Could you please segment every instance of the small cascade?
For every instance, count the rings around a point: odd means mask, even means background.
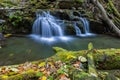
[[[80,21],[82,22],[84,29],[83,33],[84,32],[83,34],[80,29],[77,25],[74,25],[74,26],[76,33],[77,36],[90,36],[94,35],[94,34],[90,32],[89,25],[89,21],[85,18],[80,17]]]
[[[56,18],[53,16],[49,14],[51,13],[47,12],[43,12],[42,14],[38,14],[38,12],[36,15],[37,19],[35,21],[33,25],[33,27],[32,31],[34,35],[39,35],[41,37],[49,38],[55,36],[63,36],[63,32],[60,26],[61,25],[57,25],[60,24],[56,22]]]
[[[78,37],[81,33],[81,31],[75,22],[74,26],[76,33],[76,34]]]
[[[90,32],[89,25],[89,21],[85,18],[80,18],[80,20],[83,24],[85,32],[85,34],[91,33]]]
[[[36,13],[36,19],[33,24],[32,31],[32,35],[30,35],[32,38],[38,41],[54,41],[61,40],[59,39],[66,41],[64,40],[69,40],[71,39],[63,35],[64,33],[63,29],[65,28],[62,29],[60,25],[63,25],[64,27],[64,23],[65,24],[63,20],[60,20],[50,14],[50,12],[46,11],[48,12],[43,11],[42,14],[38,13]],[[77,36],[89,36],[93,34],[91,33],[90,32],[89,27],[89,23],[87,19],[86,18],[82,18],[80,17],[79,19],[83,25],[83,30],[85,31],[81,31],[76,21],[74,24],[73,23],[76,33]]]

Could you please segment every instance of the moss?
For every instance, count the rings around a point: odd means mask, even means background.
[[[36,72],[32,70],[29,70],[25,72],[24,73],[15,75],[9,76],[8,75],[7,80],[28,80],[33,77],[36,77]],[[2,79],[3,79],[3,78],[2,77]]]
[[[107,49],[105,50],[98,50],[98,51],[94,53],[94,58],[96,59],[94,59],[98,69],[119,69],[120,67],[119,63],[120,65],[120,55],[119,51],[120,51],[119,49]]]
[[[120,49],[104,49],[98,50],[94,49],[93,52],[93,56],[95,63],[95,64],[98,70],[99,69],[119,69],[120,68],[120,64],[119,66],[120,62],[120,52],[119,54],[120,50]],[[85,50],[79,51],[68,51],[64,49],[58,47],[54,47],[54,51],[55,50],[57,54],[56,53],[55,57],[53,56],[56,60],[61,59],[59,60],[68,61],[67,59],[66,59],[68,55],[77,56],[82,56],[86,57],[87,50],[86,52]]]
[[[59,47],[53,47],[53,48],[57,54],[59,52],[68,51],[64,49]]]
[[[56,61],[59,60],[64,61],[66,63],[68,60],[69,64],[71,59],[73,59],[77,60],[73,57],[81,56],[79,55],[87,57],[86,56],[87,54],[88,60],[88,67],[89,67],[87,71],[81,70],[82,69],[77,69],[74,67],[68,64],[66,65],[69,67],[65,68],[64,67],[64,66],[59,69],[58,70],[58,71],[55,76],[53,75],[51,76],[56,77],[61,73],[61,69],[62,70],[62,74],[64,70],[69,75],[72,80],[81,80],[79,79],[84,80],[116,80],[120,78],[119,73],[118,71],[114,72],[105,71],[97,70],[95,69],[94,60],[95,58],[95,62],[97,58],[98,62],[100,59],[100,61],[104,61],[103,55],[104,56],[106,54],[108,58],[107,61],[112,61],[110,60],[114,61],[114,59],[118,59],[116,60],[117,64],[120,62],[118,61],[120,57],[119,56],[120,54],[119,53],[120,49],[108,49],[96,50],[94,49],[90,51],[91,52],[85,50],[81,51],[68,51],[58,47],[55,47],[53,48],[57,50],[56,55],[53,56],[45,60],[50,60],[51,62],[51,59]],[[35,78],[41,77],[43,74],[40,72],[36,71],[32,69],[29,69],[29,70],[22,73],[18,74],[11,73],[10,75],[1,75],[0,78],[2,80],[4,79],[9,80],[29,80]],[[41,61],[37,61],[33,62],[33,64],[37,64],[39,65]],[[106,65],[112,69],[112,68],[108,62],[105,62]],[[89,45],[89,49],[92,49],[91,45]],[[69,55],[70,57],[67,60],[67,58]],[[95,74],[99,76],[97,76],[93,75]],[[103,66],[105,66],[104,64]],[[115,69],[115,66],[114,67]]]

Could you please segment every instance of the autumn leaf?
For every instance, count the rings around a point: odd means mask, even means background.
[[[43,76],[41,80],[47,80],[47,77],[45,76]]]
[[[45,66],[46,63],[44,62],[41,63],[37,66],[41,67]]]
[[[2,78],[5,79],[9,77],[7,75],[3,75]]]
[[[6,38],[11,36],[13,34],[5,34],[4,37]]]

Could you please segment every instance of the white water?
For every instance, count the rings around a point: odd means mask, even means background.
[[[81,31],[75,22],[74,26],[76,33],[76,34],[78,37],[81,33]]]
[[[61,24],[61,20],[58,19],[51,15],[50,14],[49,12],[43,12],[42,14],[38,13],[36,13],[36,19],[33,24],[32,34],[30,36],[35,40],[44,42],[47,41],[51,42],[52,40],[52,42],[55,41],[53,42],[60,40],[67,41],[72,39],[69,37],[64,36],[64,33],[60,25]],[[74,24],[74,26],[76,33],[77,36],[90,36],[94,34],[90,33],[89,27],[89,23],[87,19],[85,18],[80,18],[80,20],[82,23],[84,28],[83,28],[84,30],[82,34],[82,32],[78,26],[77,27],[77,23]],[[62,24],[64,25],[63,22],[62,20]]]
[[[55,41],[53,42],[60,40],[67,41],[65,40],[70,40],[70,38],[69,37],[65,37],[64,34],[63,30],[62,30],[60,25],[58,24],[63,24],[63,20],[62,23],[60,23],[62,22],[54,17],[55,16],[50,15],[50,13],[48,12],[43,12],[42,14],[38,14],[38,12],[36,15],[37,19],[35,20],[33,25],[32,34],[31,33],[30,37],[39,42],[42,42],[40,41],[44,42],[48,41],[46,42],[51,42]]]
[[[74,26],[76,32],[76,36],[83,36],[87,37],[88,36],[92,36],[96,34],[91,33],[89,27],[89,21],[85,18],[80,17],[80,21],[82,22],[84,30],[84,33],[82,33],[80,29],[77,25],[76,22]]]
[[[34,23],[33,26],[33,30],[32,28],[33,31],[32,32],[33,34],[38,35],[42,37],[46,37],[47,38],[57,36],[63,36],[63,32],[60,26],[60,24],[59,26],[57,22],[56,21],[54,16],[53,18],[52,14],[51,16],[49,12],[43,12],[43,14],[42,15],[38,14],[37,13],[37,18]]]

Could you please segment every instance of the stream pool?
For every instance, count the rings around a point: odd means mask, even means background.
[[[57,46],[55,47],[60,47],[64,48],[68,50],[82,50],[87,49],[87,46],[89,42],[92,42],[94,46],[94,48],[98,49],[115,48],[120,48],[120,39],[117,38],[104,35],[96,35],[98,36],[90,37],[76,37],[71,36],[65,40],[61,40],[57,39],[57,40],[52,42],[42,41],[38,41],[40,42],[34,41],[35,40],[28,38],[30,37],[12,37],[8,38],[5,42],[6,42],[6,46],[0,49],[0,65],[4,65],[17,64],[22,63],[28,61],[33,61],[49,57],[55,54],[55,53],[52,48],[52,47]]]

